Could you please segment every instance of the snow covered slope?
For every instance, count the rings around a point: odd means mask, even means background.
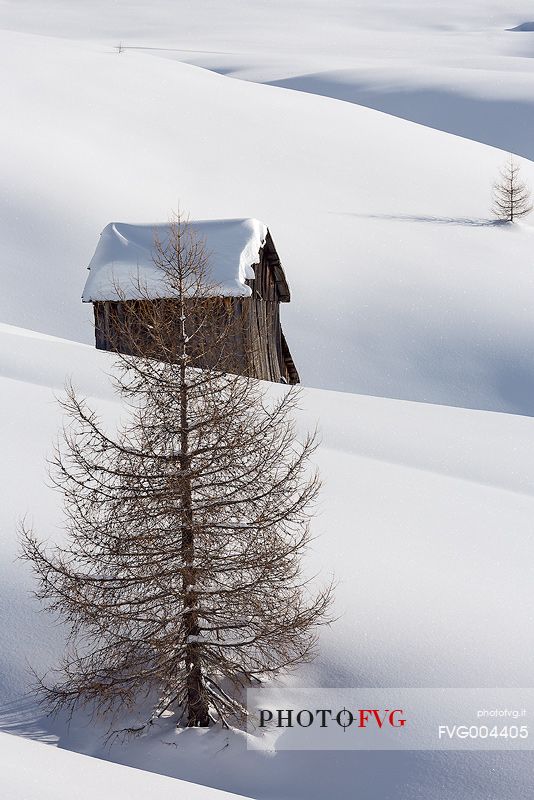
[[[79,303],[88,264],[103,226],[111,219],[145,223],[164,220],[180,202],[195,218],[256,217],[268,223],[292,288],[292,303],[283,309],[283,326],[305,385],[415,400],[520,413],[534,413],[534,301],[533,228],[526,224],[509,228],[489,224],[490,185],[505,155],[487,147],[339,101],[230,79],[195,67],[129,50],[120,57],[108,47],[4,32],[0,33],[0,67],[12,77],[0,89],[5,120],[0,133],[0,165],[4,174],[1,199],[0,321],[86,342],[92,339],[90,309]],[[524,162],[524,175],[534,181],[534,165]]]
[[[213,730],[174,735],[171,723],[126,747],[103,748],[97,726],[78,716],[71,726],[44,718],[28,695],[28,661],[42,670],[55,663],[63,643],[63,630],[38,613],[29,595],[31,576],[17,558],[16,521],[26,511],[44,536],[55,536],[61,521],[58,497],[46,487],[44,460],[61,420],[54,399],[68,373],[111,421],[119,414],[105,377],[109,357],[77,342],[92,342],[90,311],[79,300],[101,228],[113,218],[135,223],[162,221],[180,204],[196,218],[256,217],[268,223],[287,272],[294,299],[282,309],[284,329],[306,386],[299,423],[306,428],[318,420],[324,436],[317,458],[325,484],[308,567],[337,575],[337,623],[322,633],[320,658],[291,679],[299,685],[529,686],[534,672],[532,609],[534,421],[526,417],[411,402],[406,400],[534,415],[534,223],[508,227],[489,224],[490,187],[505,153],[386,115],[380,110],[534,158],[534,12],[530,0],[446,0],[434,4],[419,0],[215,0],[91,1],[4,0],[0,4],[1,125],[0,130],[0,434],[2,445],[0,535],[0,729],[64,748],[265,800],[391,800],[527,800],[532,794],[532,753],[277,753],[246,751],[244,737]],[[67,777],[77,775],[79,798],[143,791],[143,796],[211,797],[213,792],[131,772],[0,734],[1,795],[16,800],[76,795]],[[534,164],[524,161],[523,173],[534,185]]]
[[[326,577],[335,572],[337,622],[323,632],[318,660],[296,673],[290,683],[303,686],[530,686],[534,669],[534,629],[532,625],[534,541],[534,421],[529,418],[306,389],[298,422],[305,430],[319,421],[323,441],[316,458],[324,483],[308,567]],[[29,680],[27,663],[43,670],[58,660],[63,634],[28,595],[33,582],[26,566],[16,561],[16,519],[26,512],[42,536],[56,538],[61,521],[59,496],[45,486],[45,458],[61,421],[55,398],[67,373],[111,422],[119,414],[104,373],[110,368],[110,357],[91,348],[3,326],[0,332],[2,475],[3,501],[0,508],[0,729],[53,743],[66,748],[259,798],[322,800],[327,796],[368,800],[430,798],[434,800],[526,800],[531,783],[532,753],[273,753],[246,751],[245,738],[220,731],[173,733],[172,720],[149,736],[125,746],[103,747],[98,726],[78,716],[68,729],[63,720],[46,720],[26,693]],[[7,758],[0,740],[0,762]]]
[[[0,752],[2,759],[2,796],[7,800],[95,800],[112,796],[114,800],[145,800],[149,796],[153,800],[169,800],[178,796],[183,800],[239,800],[236,795],[166,778],[88,758],[82,755],[46,748],[41,744],[0,733]]]
[[[278,3],[271,0],[209,0],[196,4],[186,0],[153,0],[151,4],[100,0],[83,5],[67,0],[54,0],[45,5],[34,0],[3,0],[2,27],[23,31],[144,49],[147,54],[198,64],[225,74],[260,82],[270,82],[354,102],[534,158],[534,139],[530,133],[534,124],[534,9],[530,0],[445,0],[436,3],[423,0],[302,0]]]

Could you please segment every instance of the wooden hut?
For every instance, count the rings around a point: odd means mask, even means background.
[[[239,323],[240,334],[231,338],[232,357],[227,361],[235,366],[228,370],[275,382],[299,383],[299,376],[281,327],[280,316],[280,303],[290,302],[290,292],[283,268],[267,226],[255,219],[187,221],[194,230],[195,237],[203,242],[210,261],[210,274],[217,287],[216,296],[210,299],[214,320],[221,314],[232,314]],[[89,274],[82,297],[83,302],[92,302],[94,310],[96,347],[103,350],[128,352],[127,343],[121,340],[120,332],[138,302],[164,303],[169,314],[173,314],[176,305],[157,266],[154,248],[154,241],[164,241],[169,234],[169,225],[132,225],[112,222],[104,229],[92,260],[89,265]],[[142,284],[146,289],[141,300],[138,291]]]

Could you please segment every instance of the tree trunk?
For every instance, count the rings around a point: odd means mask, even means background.
[[[200,645],[196,639],[200,633],[198,618],[197,597],[194,589],[196,580],[194,565],[195,550],[191,490],[190,458],[187,425],[188,421],[187,408],[188,400],[186,378],[186,361],[183,357],[180,368],[181,374],[180,397],[181,428],[180,479],[180,489],[182,509],[182,527],[181,552],[183,567],[184,624],[186,635],[185,659],[186,681],[186,710],[188,727],[208,727],[210,721],[209,710],[203,689],[203,679],[200,654]],[[185,340],[185,331],[182,332]]]

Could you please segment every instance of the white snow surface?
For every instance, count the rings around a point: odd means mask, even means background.
[[[30,571],[17,560],[16,522],[25,512],[51,540],[62,535],[61,499],[47,487],[45,460],[62,419],[54,398],[69,374],[111,425],[121,416],[105,375],[111,359],[92,348],[91,312],[79,300],[97,235],[109,219],[164,220],[180,207],[198,219],[268,219],[294,293],[281,321],[306,386],[298,422],[303,431],[318,422],[324,439],[316,457],[325,484],[307,568],[337,578],[336,624],[322,631],[318,660],[289,679],[288,686],[530,686],[534,672],[533,596],[534,516],[534,219],[513,226],[493,225],[489,214],[491,185],[509,150],[519,153],[524,178],[534,181],[534,44],[532,0],[357,0],[205,0],[114,1],[4,0],[0,5],[1,106],[0,277],[0,433],[2,444],[0,535],[0,730],[20,737],[0,736],[1,794],[11,800],[60,797],[66,783],[71,797],[105,796],[106,785],[159,798],[167,791],[157,776],[132,775],[62,750],[69,750],[264,800],[429,800],[526,800],[532,796],[532,753],[280,753],[247,751],[243,735],[218,731],[174,733],[171,722],[128,746],[103,747],[100,726],[78,714],[72,723],[45,718],[29,694],[28,662],[43,671],[57,662],[65,640],[62,628],[37,611]],[[187,797],[198,789],[173,782],[170,792]],[[57,745],[57,752],[21,737]],[[61,776],[84,775],[74,784]]]
[[[170,235],[169,224],[144,225],[113,222],[107,225],[102,232],[95,252],[88,267],[90,272],[82,296],[84,302],[103,300],[132,299],[142,296],[155,298],[169,296],[169,289],[165,284],[165,276],[157,265],[154,247],[156,241],[165,247]],[[217,220],[192,220],[182,223],[184,236],[191,236],[193,242],[203,243],[209,262],[209,279],[215,293],[226,296],[250,296],[251,290],[245,281],[254,277],[253,265],[258,263],[260,247],[264,244],[267,233],[267,225],[255,219]]]
[[[256,218],[268,221],[292,288],[292,302],[282,308],[282,326],[305,385],[382,396],[526,414],[534,413],[534,314],[533,228],[530,220],[511,228],[490,224],[491,185],[507,155],[501,151],[338,100],[233,79],[193,66],[132,49],[118,56],[110,45],[0,31],[0,68],[12,77],[0,89],[4,123],[0,131],[0,166],[2,173],[0,252],[0,321],[87,343],[93,340],[90,307],[79,301],[98,234],[110,219],[144,223],[167,219],[180,205],[193,219]],[[523,176],[534,184],[534,164],[522,161]]]
[[[533,8],[531,0],[325,0],[205,0],[196,4],[188,0],[152,0],[151,4],[124,0],[94,0],[84,5],[68,0],[51,0],[44,5],[34,0],[4,0],[2,6],[3,28],[99,43],[110,48],[123,44],[125,57],[138,52],[149,56],[185,61],[228,75],[258,82],[271,83],[352,102],[534,158],[534,67]]]
[[[337,584],[333,626],[322,630],[318,659],[286,680],[289,686],[385,686],[432,687],[529,686],[534,672],[534,645],[532,564],[534,560],[534,420],[525,417],[308,389],[304,390],[297,421],[301,433],[320,423],[322,445],[315,456],[324,484],[312,534],[317,535],[304,566],[322,582],[334,574]],[[58,662],[65,639],[61,627],[40,611],[30,592],[34,582],[28,566],[17,560],[16,522],[25,513],[40,535],[51,541],[62,538],[61,497],[46,484],[45,462],[62,420],[56,400],[67,374],[90,399],[109,426],[121,416],[106,376],[113,358],[91,347],[4,326],[0,330],[0,377],[3,499],[0,508],[0,730],[135,767],[265,800],[322,800],[330,795],[343,800],[429,800],[528,800],[532,784],[532,753],[334,753],[296,753],[247,750],[245,736],[221,730],[173,732],[173,719],[164,720],[149,736],[110,748],[101,742],[105,727],[79,714],[71,721],[46,718],[28,691],[31,681],[28,664],[43,672]],[[18,768],[29,782],[34,764],[21,752]],[[0,737],[0,764],[12,756]]]
[[[237,795],[197,786],[188,782],[176,780],[90,758],[79,754],[46,747],[42,744],[0,732],[0,745],[2,776],[2,797],[6,800],[103,800],[108,797],[117,800],[173,800],[178,797],[182,800],[239,800]]]

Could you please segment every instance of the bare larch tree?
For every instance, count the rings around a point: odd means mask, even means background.
[[[527,184],[520,179],[520,168],[511,154],[509,159],[501,170],[499,180],[493,185],[493,213],[499,220],[512,222],[516,219],[526,216],[532,211],[531,195]]]
[[[295,390],[280,387],[268,393],[259,381],[231,373],[231,339],[240,335],[239,321],[223,307],[209,276],[209,255],[191,225],[177,215],[165,240],[154,242],[154,260],[173,296],[171,304],[152,299],[150,287],[139,285],[118,334],[129,353],[118,353],[113,379],[129,414],[117,431],[109,432],[95,411],[69,387],[63,405],[67,418],[51,466],[51,477],[64,496],[67,533],[63,546],[46,547],[29,527],[22,526],[23,554],[31,563],[38,580],[37,596],[69,626],[70,634],[62,665],[39,684],[44,704],[50,711],[86,706],[111,719],[110,730],[118,731],[117,720],[126,709],[150,708],[127,732],[136,733],[170,710],[188,726],[227,725],[244,713],[241,689],[313,657],[318,625],[325,621],[332,587],[313,593],[301,571],[301,556],[310,541],[310,517],[320,484],[308,461],[316,446],[314,434],[298,441],[294,428]]]

